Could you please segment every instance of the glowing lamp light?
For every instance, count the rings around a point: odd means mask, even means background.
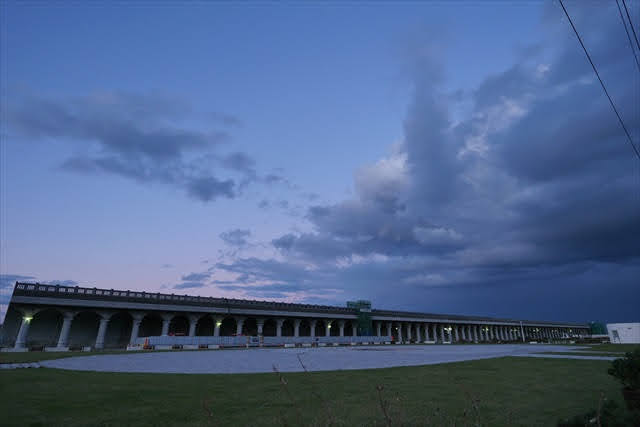
[[[330,323],[328,326],[329,330],[332,326]]]
[[[23,320],[28,323],[34,318],[31,316],[24,316],[23,319]]]
[[[216,326],[219,327],[223,324],[221,323],[223,322],[219,321],[217,323],[216,321]]]

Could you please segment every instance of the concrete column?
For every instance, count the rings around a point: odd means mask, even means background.
[[[327,337],[331,335],[330,332],[330,330],[332,326],[332,321],[327,320],[325,326],[325,336],[327,336]]]
[[[476,325],[473,326],[474,337],[474,341],[476,344],[479,340],[478,333],[478,326]]]
[[[282,327],[285,319],[276,319],[276,335],[277,337],[281,337],[282,335]]]
[[[402,324],[400,323],[398,323],[397,330],[397,342],[403,343],[402,330]]]
[[[430,337],[429,328],[429,324],[426,324],[425,327],[425,341],[431,341]]]
[[[461,325],[460,328],[460,332],[462,340],[462,341],[466,342],[467,340],[467,338],[465,332],[466,327],[465,325]]]
[[[495,338],[494,332],[495,326],[493,325],[491,325],[489,329],[490,338],[492,341],[496,339]]]
[[[265,321],[265,319],[261,318],[257,318],[256,320],[257,330],[257,334],[258,336],[262,336],[263,334],[263,329]]]
[[[163,314],[162,317],[162,331],[161,335],[166,337],[169,333],[170,322],[174,315],[170,313],[168,314]]]
[[[437,342],[437,333],[436,324],[432,324],[431,326],[432,330],[432,340],[435,342]]]
[[[445,341],[445,334],[444,325],[439,325],[440,329],[441,342],[444,343]]]
[[[317,322],[317,320],[311,320],[309,321],[310,325],[310,335],[311,337],[315,337],[315,330]]]
[[[381,322],[377,322],[376,326],[376,330],[377,336],[382,336],[381,329],[382,324]]]
[[[412,325],[411,323],[407,323],[405,324],[406,330],[406,341],[409,342],[412,340]]]
[[[357,330],[357,323],[355,322],[351,322],[352,330],[352,334],[353,336],[357,336],[358,335]]]
[[[188,335],[192,337],[196,335],[196,331],[197,323],[199,319],[199,315],[193,315],[189,316],[189,330]]]
[[[58,342],[57,347],[66,347],[68,343],[68,338],[70,330],[71,325],[74,317],[75,317],[75,313],[71,312],[66,312],[68,313],[64,313],[64,318]]]
[[[218,337],[219,335],[220,337],[220,329],[223,319],[224,318],[214,318],[214,336]]]
[[[140,325],[144,316],[143,314],[132,314],[132,327],[130,339],[130,345],[134,345],[138,337]]]
[[[393,329],[392,324],[391,322],[387,322],[386,325],[386,335],[388,336],[392,336],[393,334]]]
[[[458,325],[455,325],[454,328],[454,332],[455,342],[459,342],[459,336]]]
[[[422,330],[422,324],[418,323],[414,326],[416,327],[416,342],[423,342],[424,340]]]
[[[301,319],[295,319],[293,320],[294,328],[294,337],[300,337],[299,332],[301,321]]]
[[[33,316],[31,313],[24,313],[21,319],[21,323],[14,347],[17,349],[26,347],[26,343],[29,329]]]
[[[340,320],[339,322],[338,320],[339,332],[339,336],[342,337],[344,336],[344,332],[345,322],[344,320]]]
[[[94,347],[97,349],[101,349],[104,348],[104,343],[107,330],[109,321],[112,315],[111,313],[101,313],[100,316],[99,326]]]
[[[236,336],[242,335],[242,330],[245,319],[244,317],[236,317],[236,322],[237,326],[236,331]]]

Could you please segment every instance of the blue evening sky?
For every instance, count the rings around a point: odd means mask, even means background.
[[[476,280],[478,266],[469,266],[467,254],[487,251],[478,233],[487,217],[499,236],[510,236],[517,225],[495,224],[511,214],[490,215],[490,207],[457,202],[445,208],[452,218],[422,207],[414,190],[392,187],[392,192],[407,191],[405,211],[354,238],[355,243],[407,221],[413,243],[395,253],[390,242],[371,242],[371,250],[339,246],[352,237],[344,230],[353,228],[341,213],[329,226],[313,212],[366,203],[370,194],[396,181],[392,159],[398,159],[413,189],[434,183],[417,170],[443,164],[431,155],[411,150],[412,105],[420,105],[421,91],[437,85],[436,96],[448,101],[447,129],[462,142],[472,133],[490,145],[493,129],[501,139],[514,120],[534,115],[539,87],[533,89],[506,75],[521,63],[544,75],[554,59],[564,65],[562,45],[582,55],[557,6],[535,2],[315,3],[147,3],[2,3],[1,87],[2,118],[0,272],[11,285],[16,280],[62,281],[99,287],[342,304],[351,297],[372,299],[375,306],[516,316],[526,305],[520,283],[495,289],[493,275]],[[527,276],[520,270],[514,279],[533,287],[558,275],[539,271],[557,266],[599,265],[584,281],[597,284],[612,269],[620,272],[625,294],[638,295],[627,283],[638,269],[638,248],[620,256],[621,270],[613,268],[608,254],[590,253],[578,259],[526,263]],[[475,187],[503,188],[510,204],[535,186],[498,160],[484,159],[501,171]],[[135,150],[138,126],[175,151],[166,156]],[[465,241],[453,252],[437,247],[416,250],[412,244],[425,243],[425,233]],[[197,148],[186,148],[182,132],[225,135]],[[231,182],[233,190],[190,186],[192,176]],[[509,308],[473,304],[479,290],[497,294]],[[491,117],[491,112],[509,118],[505,124],[486,123],[486,132],[478,134],[478,117]],[[503,241],[511,255],[536,238],[518,236]],[[381,214],[363,208],[355,214],[354,222],[375,223]],[[615,26],[618,11],[602,8],[602,19]],[[452,264],[445,270],[432,272],[434,259],[448,259]],[[548,309],[525,309],[525,315],[555,317]],[[570,274],[565,282],[573,293],[581,278]],[[245,160],[242,167],[224,160],[234,153]],[[481,208],[483,220],[472,226],[468,218]],[[553,87],[559,91],[575,87],[565,81]],[[591,87],[590,99],[602,96],[597,86]],[[439,71],[424,69],[423,56]],[[590,19],[575,14],[586,30]],[[494,100],[509,110],[491,110]],[[616,130],[615,117],[601,115]],[[179,129],[179,136],[162,134],[168,129]],[[299,246],[279,244],[284,236]],[[579,78],[593,78],[585,66]],[[612,306],[598,316],[612,318]],[[633,67],[610,72],[633,74]],[[478,166],[459,176],[475,176]],[[469,272],[459,278],[457,264]],[[147,176],[134,172],[149,167]],[[572,315],[584,321],[584,311]]]

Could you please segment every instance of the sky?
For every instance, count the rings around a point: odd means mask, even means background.
[[[196,295],[344,305],[347,300],[369,299],[375,308],[562,321],[640,321],[640,165],[558,2],[286,3],[56,3],[4,1],[0,7],[0,319],[6,310],[15,281],[22,281]],[[640,73],[615,2],[566,2],[568,9],[636,145],[640,147]],[[640,2],[627,1],[636,32],[640,33]]]

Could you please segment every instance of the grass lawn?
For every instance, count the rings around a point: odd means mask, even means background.
[[[614,357],[619,358],[624,356],[624,353],[612,353],[602,352],[580,351],[581,352],[575,351],[570,352],[568,351],[544,351],[537,354],[551,354],[556,355],[589,356],[597,356]]]
[[[623,353],[632,351],[636,349],[640,348],[640,344],[594,344],[596,345],[589,344],[589,349],[581,349],[578,351],[583,351],[608,353]]]
[[[606,372],[610,362],[599,361],[526,358],[501,358],[495,359],[427,366],[372,370],[305,373],[217,375],[138,374],[82,372],[47,369],[24,369],[0,371],[0,410],[3,426],[58,425],[63,426],[94,425],[113,426],[136,425],[330,425],[388,425],[381,406],[386,409],[391,425],[455,425],[505,426],[510,425],[542,426],[555,425],[558,419],[583,413],[597,406],[601,391],[622,406],[620,387]]]
[[[617,358],[624,357],[625,353],[640,348],[640,345],[636,344],[599,344],[595,345],[590,345],[586,348],[577,348],[573,351],[570,352],[566,351],[546,351],[540,353],[542,354],[571,355],[596,356],[619,357]]]

